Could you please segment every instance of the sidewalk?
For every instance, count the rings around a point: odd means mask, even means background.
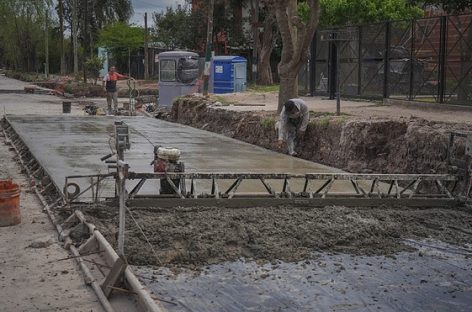
[[[27,178],[21,173],[21,169],[14,159],[16,155],[4,143],[4,138],[0,136],[0,179],[10,178],[21,187],[20,201],[22,222],[18,225],[9,227],[0,227],[0,311],[80,311],[95,312],[103,310],[93,290],[87,286],[74,259],[69,260],[57,261],[66,258],[70,255],[57,240],[57,232],[44,212],[41,204],[34,193],[29,189]],[[0,115],[6,114],[29,114],[58,115],[62,114],[62,99],[53,96],[32,94],[0,93]],[[12,79],[0,75],[0,90],[23,90],[25,83]],[[72,114],[84,115],[78,107],[72,107]]]
[[[387,105],[379,102],[359,101],[346,100],[341,99],[341,112],[349,115],[367,118],[373,117],[386,118],[420,118],[431,121],[472,124],[472,110],[468,107],[463,108],[459,107],[453,109],[448,107],[441,107],[441,104],[437,104],[431,103],[430,106],[425,103],[418,107],[401,105]],[[237,111],[276,111],[278,102],[278,94],[274,92],[268,93],[256,93],[247,92],[237,94],[217,95],[229,103],[236,102],[240,104],[224,106],[220,108]],[[310,110],[318,112],[336,113],[336,101],[327,99],[323,97],[301,97],[307,104]]]
[[[10,178],[21,187],[20,201],[22,222],[18,225],[9,227],[0,227],[0,311],[62,311],[93,312],[102,311],[102,307],[92,289],[86,285],[74,259],[57,261],[71,256],[57,241],[57,234],[46,213],[43,212],[41,204],[34,193],[29,189],[27,180],[14,160],[15,154],[3,143],[4,138],[0,137],[0,179]]]

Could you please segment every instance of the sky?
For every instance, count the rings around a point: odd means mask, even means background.
[[[164,11],[167,7],[171,6],[175,8],[179,4],[183,4],[186,2],[183,0],[132,0],[132,4],[134,9],[134,15],[129,22],[139,25],[144,25],[144,13],[147,12],[148,14],[148,25],[152,25],[152,12],[159,12]]]

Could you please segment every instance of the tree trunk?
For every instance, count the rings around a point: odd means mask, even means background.
[[[273,42],[271,42],[270,46],[268,46],[264,44],[259,53],[259,72],[258,79],[257,83],[261,85],[269,85],[273,84],[272,70],[271,68],[270,59],[273,48]]]
[[[60,52],[61,56],[60,57],[60,71],[61,75],[65,75],[66,71],[65,56],[64,35],[64,8],[63,1],[65,0],[59,0],[58,2],[59,14],[60,34],[60,43],[61,47]]]
[[[207,31],[206,44],[205,61],[204,80],[203,95],[208,97],[209,86],[210,72],[211,68],[210,67],[212,47],[213,30],[214,12],[215,0],[210,0],[208,9]]]
[[[280,75],[279,101],[279,106],[278,113],[280,113],[284,104],[290,99],[299,97],[298,96],[298,83],[297,76],[290,75],[284,76],[286,75]]]
[[[278,68],[280,79],[278,114],[282,109],[284,104],[287,100],[298,96],[298,85],[297,78],[300,68],[305,64],[308,59],[309,47],[319,22],[320,10],[320,4],[319,0],[307,0],[310,10],[309,19],[305,24],[298,15],[296,10],[297,0],[276,0],[275,7],[275,13],[281,36],[283,45],[281,59]]]
[[[71,0],[73,1],[72,14],[72,27],[73,47],[73,62],[74,74],[78,74],[79,70],[78,61],[78,16],[77,9],[78,11],[77,2],[79,0]]]
[[[259,45],[258,53],[259,69],[259,74],[260,78],[258,77],[257,83],[261,85],[269,85],[273,84],[272,69],[271,70],[270,58],[274,47],[274,43],[277,30],[275,16],[270,12],[266,12],[264,23],[264,28],[262,36],[262,41]]]
[[[268,58],[266,55],[265,59],[260,58],[260,62],[258,67],[258,71],[257,84],[262,85],[269,85],[273,84],[272,69],[271,71],[270,60],[270,53]]]
[[[259,24],[259,4],[260,6],[259,0],[251,0],[251,4],[252,26],[253,40],[252,69],[252,83],[256,83],[259,81],[258,76],[258,70],[259,72],[258,66],[260,61],[259,58],[260,43]]]

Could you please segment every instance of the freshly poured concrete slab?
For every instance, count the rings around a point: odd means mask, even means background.
[[[182,125],[144,117],[85,117],[63,116],[8,116],[9,121],[37,159],[47,171],[57,185],[62,189],[66,176],[108,173],[108,167],[100,161],[101,157],[110,153],[110,145],[114,146],[114,122],[121,120],[130,126],[131,149],[125,153],[125,160],[130,164],[130,171],[139,172],[152,172],[153,146],[158,145],[179,148],[182,152],[181,160],[185,163],[186,172],[234,172],[277,173],[316,173],[341,172],[336,169],[271,151],[217,134]],[[241,190],[254,188],[247,182],[242,183]],[[353,188],[345,181],[345,186],[337,186]]]
[[[154,269],[150,267],[138,267],[137,271],[142,281],[157,297],[165,300],[164,305],[168,311],[302,311],[427,311],[469,311],[472,304],[472,281],[470,253],[460,248],[434,241],[424,242],[414,242],[415,247],[419,247],[422,256],[418,257],[418,251],[409,253],[405,252],[397,254],[393,257],[379,256],[354,256],[343,254],[328,255],[320,252],[312,259],[297,263],[287,263],[279,261],[265,264],[258,264],[253,261],[227,262],[208,266],[198,273],[192,271],[175,274],[166,269]]]

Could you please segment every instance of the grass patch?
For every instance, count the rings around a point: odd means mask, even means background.
[[[317,112],[310,110],[310,117],[315,117],[313,118],[322,117],[337,117],[336,113],[332,112]],[[350,114],[344,113],[341,112],[340,116],[345,117],[351,116]]]
[[[225,97],[224,96],[212,95],[212,99],[219,102],[224,106],[228,106],[232,104],[236,104],[238,102],[230,101]]]
[[[414,99],[415,101],[420,102],[433,103],[437,103],[437,101],[435,97],[418,97]]]
[[[275,128],[275,124],[276,122],[275,118],[271,117],[265,117],[267,118],[263,118],[260,123],[263,128],[267,130],[273,129]]]
[[[328,127],[330,123],[330,119],[332,118],[329,117],[324,117],[320,119],[314,121],[316,125],[317,125],[323,128],[327,128]]]
[[[279,84],[269,85],[260,85],[252,84],[248,86],[248,90],[246,91],[260,93],[274,92],[278,92],[279,90]]]
[[[311,119],[310,123],[311,125],[317,127],[326,128],[331,124],[329,123],[336,124],[341,124],[347,121],[351,115],[342,112],[340,116],[338,116],[334,113],[326,112],[328,113],[318,113],[311,111],[310,112],[310,116],[314,118],[315,119]]]

